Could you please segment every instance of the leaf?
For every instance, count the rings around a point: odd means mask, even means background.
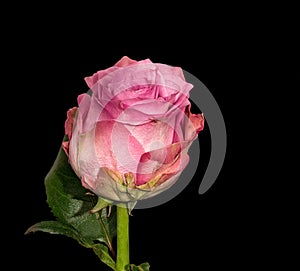
[[[93,249],[95,253],[99,258],[99,259],[114,270],[115,270],[115,262],[111,257],[108,252],[108,248],[102,244],[101,245],[100,243],[93,246]]]
[[[47,202],[51,210],[57,221],[43,221],[35,224],[28,228],[25,234],[32,232],[40,231],[55,234],[61,234],[77,240],[79,244],[92,249],[99,259],[109,266],[114,268],[115,263],[110,254],[114,255],[114,251],[112,245],[112,241],[116,234],[116,208],[110,204],[99,209],[99,205],[96,210],[91,211],[99,201],[97,196],[94,195],[89,191],[83,187],[80,180],[77,176],[68,162],[68,158],[62,148],[60,148],[54,164],[45,178],[45,182]],[[111,212],[106,212],[109,207]]]
[[[138,266],[134,265],[135,264],[130,264],[125,267],[125,271],[148,271],[150,270],[150,266],[149,263],[145,262],[147,263],[143,263]]]
[[[112,212],[108,218],[107,215],[106,208],[104,208],[97,213],[91,213],[90,210],[92,210],[96,203],[98,198],[95,196],[90,194],[81,184],[81,182],[68,162],[68,159],[64,151],[60,148],[58,155],[51,169],[45,178],[45,182],[47,198],[47,202],[53,213],[59,222],[73,227],[83,239],[92,240],[97,240],[103,242],[110,247],[115,233],[116,223],[115,214]]]
[[[86,247],[88,243],[89,245],[89,240],[82,240],[82,237],[78,234],[76,230],[72,228],[57,221],[42,221],[31,226],[31,227],[26,230],[25,234],[33,233],[39,231],[46,232],[52,234],[59,234],[67,236],[72,238],[76,240],[81,244]]]

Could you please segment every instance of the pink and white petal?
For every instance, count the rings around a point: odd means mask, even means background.
[[[197,136],[200,131],[204,129],[204,115],[202,114],[192,114],[188,109],[186,112],[187,118],[185,119],[184,126],[183,130],[185,131],[185,140],[194,140]]]
[[[114,66],[119,67],[123,67],[137,63],[138,61],[131,59],[127,56],[123,56]]]
[[[97,158],[98,166],[99,167],[109,167],[113,169],[117,170],[117,164],[116,159],[113,152],[112,143],[112,133],[115,121],[100,121],[96,123],[95,129],[91,134],[90,132],[91,139],[87,143],[93,146],[91,147],[95,150],[95,154]]]
[[[66,119],[64,127],[65,127],[65,134],[68,136],[69,140],[71,139],[72,135],[73,127],[75,119],[76,113],[78,109],[77,107],[73,107],[67,111],[67,119]]]
[[[180,108],[168,102],[162,101],[159,99],[147,99],[143,100],[139,100],[129,106],[124,107],[124,108],[115,119],[118,122],[131,125],[141,125],[151,122],[149,121],[154,121],[159,120],[163,122],[168,122],[170,126],[178,127],[181,120],[186,117],[184,111]],[[125,104],[128,101],[124,101]],[[176,124],[174,123],[176,119]]]
[[[152,174],[137,174],[136,184],[138,188],[143,189],[151,189],[154,187],[158,186],[167,181],[173,176],[177,174],[177,173],[181,173],[187,165],[189,161],[189,157],[188,154],[183,152],[171,163],[169,164],[163,164],[157,171]]]
[[[168,170],[174,171],[179,170],[178,171],[182,170],[185,166],[187,152],[185,150],[190,142],[180,142],[178,143],[172,144],[163,148],[144,153],[141,157],[140,162],[138,166],[138,169],[135,174],[136,178],[135,181],[137,185],[141,185],[146,183],[163,172],[165,172]]]
[[[106,69],[97,71],[97,72],[90,76],[85,77],[84,79],[86,83],[90,89],[94,89],[94,87],[96,83],[107,75],[119,68],[118,66],[113,66]]]
[[[62,148],[67,156],[68,158],[69,156],[69,141],[63,141],[62,144]]]
[[[129,126],[125,126],[117,122],[111,124],[112,126],[110,133],[111,143],[110,141],[111,151],[113,152],[116,163],[117,170],[123,174],[130,172],[136,172],[139,162],[140,157],[145,151],[144,147],[136,138],[131,135],[131,131],[126,128],[132,128]]]
[[[107,104],[105,109],[105,104],[103,105],[104,102],[98,99],[93,95],[94,96],[87,95],[89,94],[84,94],[79,105],[79,110],[82,120],[82,128],[81,133],[84,133],[89,131],[95,127],[96,122],[104,120],[112,120],[116,118],[120,113],[121,109],[118,109],[117,105],[110,103]]]
[[[115,65],[106,69],[97,71],[97,72],[90,76],[85,77],[84,79],[90,89],[93,89],[96,83],[100,81],[103,78],[113,72],[121,68],[135,64],[141,64],[150,63],[152,62],[148,59],[147,59],[140,61],[133,60],[126,56],[123,56],[119,61],[115,63]]]
[[[85,93],[83,94],[82,94],[77,97],[78,105],[78,112],[77,116],[76,125],[79,125],[78,123],[78,119],[79,117],[81,121],[80,123],[80,129],[78,129],[79,132],[83,132],[84,127],[88,126],[89,124],[92,120],[85,123],[88,117],[88,116],[90,109],[92,97],[89,95]]]
[[[138,61],[131,59],[127,56],[123,56],[114,66],[120,67],[124,67],[135,64],[139,64],[139,65],[143,63],[152,63],[150,59],[147,59]]]
[[[158,74],[161,74],[166,85],[171,89],[173,89],[181,93],[185,96],[189,97],[189,93],[193,86],[191,83],[186,82],[181,68],[159,63],[156,66],[158,70]],[[168,93],[161,93],[162,98],[163,97],[167,97],[172,93],[166,92]]]
[[[153,121],[142,125],[134,126],[128,126],[128,130],[130,130],[130,136],[136,139],[143,147],[146,153],[147,152],[158,149],[164,148],[164,147],[173,143],[174,135],[175,132],[174,127],[170,126],[169,123],[158,120],[157,121],[153,120]]]

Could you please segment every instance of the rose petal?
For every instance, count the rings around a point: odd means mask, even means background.
[[[116,169],[123,174],[130,172],[136,172],[141,155],[145,152],[144,147],[136,138],[132,136],[128,126],[126,126],[117,122],[110,122],[111,127],[109,131],[110,142],[105,143],[109,144],[110,150],[113,154],[116,165]],[[99,128],[99,133],[101,132],[101,128]],[[97,127],[100,125],[98,123]],[[103,154],[105,155],[105,151]]]
[[[136,174],[136,185],[140,185],[144,184],[148,182],[152,179],[159,175],[168,172],[172,172],[169,174],[174,174],[182,170],[186,165],[186,153],[185,149],[189,146],[190,142],[186,141],[184,142],[180,142],[169,145],[163,148],[158,149],[147,152],[142,155],[140,161]]]
[[[91,76],[88,76],[84,78],[89,88],[91,88],[100,80],[107,75],[120,68],[135,64],[152,63],[149,59],[144,60],[140,61],[133,60],[126,56],[123,56],[115,65],[106,69],[98,71]]]
[[[152,121],[143,125],[135,126],[128,126],[128,130],[130,130],[130,136],[136,139],[143,147],[146,152],[162,148],[173,143],[174,137],[174,133],[176,132],[172,126],[165,122],[159,121]]]
[[[140,61],[140,62],[120,68],[113,66],[105,76],[101,76],[98,74],[92,76],[92,78],[86,80],[93,93],[101,100],[103,99],[108,102],[111,99],[122,92],[140,86],[160,86],[159,91],[159,97],[167,98],[174,93],[181,93],[188,98],[190,89],[193,87],[192,84],[186,82],[181,76],[177,76],[178,72],[178,68],[171,67],[161,64],[155,64],[150,61]]]
[[[69,140],[71,139],[73,128],[75,117],[76,113],[78,108],[76,107],[74,107],[70,109],[67,112],[67,118],[65,122],[65,134],[68,136]]]
[[[138,62],[135,60],[133,60],[126,56],[124,56],[113,66],[119,67],[123,67],[133,64]]]
[[[186,152],[181,152],[183,153],[178,154],[176,159],[172,160],[173,161],[169,164],[164,163],[159,165],[158,169],[155,171],[147,173],[139,173],[139,172],[143,172],[149,170],[155,163],[159,163],[158,161],[152,160],[151,159],[151,163],[140,163],[140,165],[138,173],[136,175],[136,179],[135,181],[137,186],[142,189],[147,188],[151,188],[160,184],[166,181],[172,176],[178,173],[182,172],[188,163],[189,159],[189,157]],[[172,156],[167,154],[166,156]],[[150,165],[150,168],[146,168]]]
[[[190,111],[190,107],[189,105],[186,109],[186,113],[187,119],[186,117],[184,126],[185,136],[185,140],[194,140],[197,136],[200,131],[204,129],[204,115],[202,114],[192,114]]]

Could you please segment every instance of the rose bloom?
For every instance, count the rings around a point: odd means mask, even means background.
[[[166,190],[176,182],[189,161],[188,149],[204,126],[204,119],[203,114],[194,114],[190,112],[191,104],[189,100],[189,93],[193,86],[186,81],[181,68],[159,63],[153,63],[148,59],[140,61],[135,61],[125,56],[113,66],[107,69],[98,71],[91,76],[85,78],[89,91],[78,96],[78,107],[74,107],[68,110],[65,125],[65,130],[68,140],[63,143],[63,148],[67,155],[71,166],[81,181],[83,186],[98,196],[110,201],[125,202],[132,202],[151,197]]]

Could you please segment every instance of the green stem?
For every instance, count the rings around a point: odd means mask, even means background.
[[[125,266],[130,263],[129,260],[129,215],[128,210],[125,204],[121,204],[117,206],[117,252],[116,267],[116,271],[125,271]]]

